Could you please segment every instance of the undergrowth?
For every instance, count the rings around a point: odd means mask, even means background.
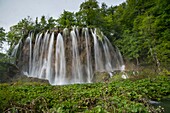
[[[128,80],[123,80],[103,83],[83,84],[77,84],[57,86],[52,86],[48,84],[44,83],[40,83],[32,82],[29,83],[19,82],[8,84],[0,84],[0,112],[6,112],[4,113],[13,112],[13,113],[18,112],[43,113],[73,113],[77,112],[94,113],[105,113],[109,112],[114,113],[145,113],[150,112],[155,113],[164,111],[160,108],[154,108],[151,104],[150,106],[149,100],[154,100],[158,101],[166,96],[170,96],[170,83],[168,77],[164,76],[155,76],[157,77],[148,78],[134,81]]]

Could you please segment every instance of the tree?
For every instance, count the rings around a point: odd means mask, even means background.
[[[20,21],[19,22],[18,24],[10,27],[10,30],[7,34],[7,41],[11,44],[9,45],[17,44],[19,40],[23,37],[28,35],[28,33],[32,30],[34,30],[34,23],[30,17],[28,16],[29,17],[25,18]]]
[[[79,15],[80,13],[81,15],[82,20],[81,20],[84,26],[92,26],[99,27],[101,22],[100,11],[98,3],[96,0],[88,0],[84,2],[80,5]]]
[[[102,3],[101,8],[101,12],[103,16],[107,16],[107,14],[108,6],[104,3]]]
[[[42,16],[40,22],[41,27],[44,28],[45,27],[47,23],[46,18],[45,16]]]
[[[113,21],[118,28],[121,32],[119,32],[120,36],[120,37],[116,39],[116,44],[120,47],[121,51],[126,59],[133,61],[136,59],[137,64],[139,64],[156,65],[157,69],[160,69],[161,65],[163,67],[167,67],[170,63],[169,57],[167,56],[170,56],[170,40],[169,36],[170,26],[170,7],[169,2],[168,0],[162,1],[160,0],[156,1],[152,0],[148,1],[140,0],[127,0],[127,2],[120,5],[113,11],[108,8],[110,12],[112,12]]]
[[[4,40],[5,42],[5,37],[6,35],[5,30],[2,26],[0,29],[0,49],[2,49],[2,46]]]
[[[123,7],[121,6],[118,7],[116,6],[113,7],[113,6],[106,8],[106,5],[104,8],[102,5],[101,9],[102,15],[102,22],[103,20],[102,24],[99,25],[102,25],[100,29],[101,29],[108,38],[114,43],[115,40],[120,38],[122,33],[122,28],[120,27],[122,27],[120,22],[120,18],[123,14]],[[106,10],[106,14],[105,12]]]
[[[51,29],[55,27],[56,25],[56,20],[52,17],[50,17],[47,21],[47,29]]]
[[[75,23],[75,18],[74,13],[67,11],[64,10],[63,14],[60,14],[62,15],[58,18],[60,19],[57,19],[57,21],[60,27],[69,27],[74,25]]]

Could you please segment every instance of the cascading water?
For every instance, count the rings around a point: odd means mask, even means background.
[[[105,71],[104,70],[104,66],[103,55],[101,51],[101,46],[99,46],[99,40],[97,39],[97,35],[95,31],[95,33],[91,30],[93,38],[94,38],[94,52],[95,56],[94,54],[95,62],[95,70],[97,70],[101,72]]]
[[[41,53],[39,52],[43,52],[40,50],[42,49],[41,46],[42,32],[41,34],[36,36],[36,38],[34,48],[33,55],[33,59],[32,60],[34,61],[31,62],[32,66],[30,67],[33,67],[29,69],[31,69],[29,72],[30,75],[32,76],[37,75],[38,78],[39,76],[39,72],[42,67],[41,63],[40,65],[41,60],[40,57],[41,57]]]
[[[105,51],[104,49],[105,54],[106,64],[106,70],[111,72],[117,70],[124,71],[124,69],[122,67],[124,66],[123,59],[120,52],[117,47],[113,47],[112,45],[106,36],[104,36],[104,45]],[[115,60],[112,60],[113,59]]]
[[[61,34],[59,33],[57,37],[56,48],[56,56],[55,63],[56,61],[55,66],[55,83],[60,84],[62,84],[67,83],[66,78],[66,66],[65,55],[65,51],[63,38]]]
[[[85,33],[86,46],[87,60],[86,58],[87,62],[86,70],[87,72],[87,81],[90,82],[92,81],[92,77],[93,73],[92,68],[91,56],[90,45],[89,46],[90,42],[90,38],[89,40],[90,37],[88,32],[89,32],[87,28],[84,29]]]
[[[80,57],[78,49],[77,38],[74,28],[71,32],[72,44],[72,52],[73,56],[72,63],[72,79],[75,83],[79,82],[83,82],[82,79],[83,81],[82,74],[81,65],[80,61]]]
[[[52,80],[54,80],[53,75],[54,68],[52,62],[54,62],[53,56],[54,56],[53,48],[54,42],[54,34],[53,32],[50,38],[49,46],[47,60],[46,76],[46,77],[52,85],[53,83],[54,85],[54,81]]]
[[[26,40],[23,46],[22,55],[21,61],[23,61],[24,66],[21,66],[24,73],[28,76],[40,78],[49,80],[49,83],[53,85],[57,85],[77,83],[89,83],[93,82],[93,77],[94,73],[99,72],[108,72],[112,77],[112,72],[116,70],[123,70],[124,66],[122,58],[120,53],[117,47],[113,47],[109,41],[106,36],[102,35],[99,36],[97,30],[91,30],[91,33],[88,28],[84,28],[80,30],[74,26],[72,30],[66,28],[61,32],[54,32],[50,33],[48,30],[46,33],[38,33],[34,39],[34,34],[30,34]]]
[[[22,39],[20,39],[18,43],[19,44],[13,45],[15,44],[12,45],[13,49],[12,53],[11,54],[12,57],[16,59],[14,59],[10,60],[10,63],[14,64],[18,63],[17,62],[16,58],[18,57],[18,59],[21,57],[21,51],[20,53],[17,51],[20,51],[22,44]],[[19,55],[17,57],[17,53],[19,53]]]
[[[41,45],[42,49],[40,55],[41,53],[40,58],[39,62],[40,60],[39,66],[40,66],[39,70],[40,76],[39,74],[39,78],[45,78],[47,77],[43,75],[45,75],[45,71],[47,63],[47,55],[45,54],[48,50],[48,46],[49,38],[50,35],[48,33],[48,31],[47,31],[44,36],[43,42],[42,43],[42,47]]]
[[[12,57],[16,57],[17,55],[17,54],[19,47],[22,43],[21,38],[18,43],[18,44],[15,45],[13,50],[11,54]]]

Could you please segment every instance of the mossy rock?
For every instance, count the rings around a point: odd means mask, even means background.
[[[1,61],[0,66],[0,83],[6,82],[10,82],[12,79],[13,78],[18,74],[19,74],[19,70],[14,64],[6,63],[2,63]]]
[[[96,34],[99,40],[102,41],[104,36],[102,32],[101,32],[99,28],[96,28]]]
[[[104,82],[108,81],[110,77],[109,73],[105,72],[95,72],[94,75],[93,82]]]

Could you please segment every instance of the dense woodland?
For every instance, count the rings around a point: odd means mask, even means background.
[[[4,40],[8,41],[10,45],[17,44],[20,38],[27,34],[31,31],[37,32],[44,31],[55,28],[62,28],[74,26],[74,25],[82,27],[91,27],[100,28],[103,33],[111,40],[112,44],[118,46],[123,55],[125,61],[132,61],[135,65],[140,66],[152,66],[159,70],[164,68],[169,69],[170,65],[170,5],[170,1],[168,0],[128,0],[124,3],[123,3],[118,6],[112,6],[108,7],[107,4],[103,3],[99,7],[99,3],[95,0],[89,0],[82,3],[79,8],[79,12],[74,12],[64,11],[57,20],[52,17],[48,18],[43,16],[39,19],[33,20],[29,17],[22,19],[18,24],[11,27],[9,32],[5,34],[4,28],[0,29],[1,44]]]

